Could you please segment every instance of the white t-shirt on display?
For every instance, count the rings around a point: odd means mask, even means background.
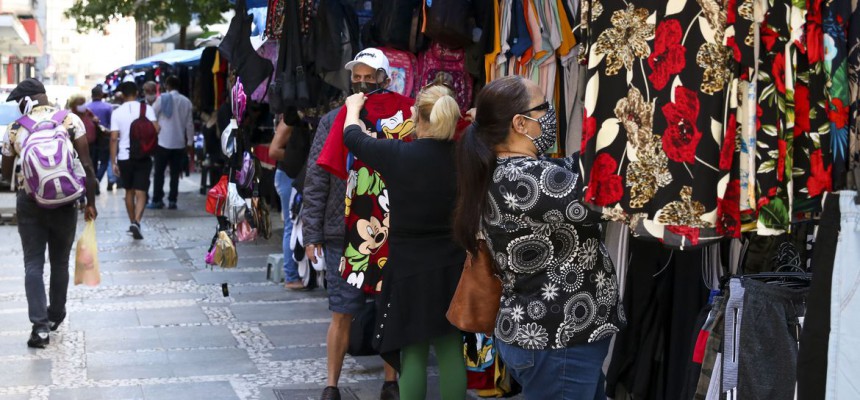
[[[112,112],[111,119],[111,125],[110,130],[119,132],[119,142],[118,147],[117,160],[128,160],[130,156],[129,152],[130,146],[130,131],[131,125],[140,115],[140,102],[134,101],[128,101],[121,105]],[[146,105],[146,118],[153,122],[157,121],[154,110],[151,105]]]

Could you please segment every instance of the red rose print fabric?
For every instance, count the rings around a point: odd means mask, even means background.
[[[586,185],[584,203],[603,212],[604,218],[628,223],[634,235],[659,240],[667,247],[686,248],[708,244],[727,236],[737,236],[740,232],[739,197],[738,180],[730,174],[739,164],[737,133],[727,134],[726,115],[738,106],[729,102],[738,59],[743,57],[739,50],[728,45],[734,38],[727,36],[727,9],[722,0],[616,1],[583,0],[581,20],[585,47],[582,61],[587,68],[584,108],[585,112],[581,166]]]

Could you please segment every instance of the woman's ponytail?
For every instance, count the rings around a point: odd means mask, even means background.
[[[491,179],[497,165],[495,149],[507,140],[514,116],[528,108],[529,100],[528,90],[523,78],[516,76],[508,76],[490,82],[479,94],[476,100],[476,114],[475,121],[467,130],[464,136],[458,142],[456,161],[458,184],[458,196],[453,225],[454,239],[469,252],[477,252],[477,235],[482,219],[486,214],[487,200]]]
[[[477,235],[486,206],[486,199],[492,174],[496,166],[496,157],[493,151],[479,137],[479,127],[473,123],[458,142],[456,160],[458,191],[453,227],[455,240],[468,251],[473,252],[477,251]]]
[[[447,140],[451,140],[454,136],[457,124],[461,116],[459,106],[454,98],[450,94],[446,94],[437,99],[430,112],[428,120],[434,137],[438,139]]]

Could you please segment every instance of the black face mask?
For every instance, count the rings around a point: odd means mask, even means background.
[[[374,92],[378,92],[381,87],[381,85],[377,83],[359,82],[353,82],[351,86],[352,92],[353,94],[360,93],[368,94]]]

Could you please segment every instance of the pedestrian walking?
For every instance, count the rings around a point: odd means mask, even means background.
[[[145,103],[151,106],[154,104],[158,97],[158,87],[156,82],[152,81],[147,81],[142,85],[143,93],[143,99]]]
[[[541,157],[556,141],[557,119],[541,88],[531,81],[518,76],[510,76],[490,82],[477,97],[475,123],[460,141],[457,158],[459,192],[454,225],[455,237],[466,249],[477,254],[479,250],[477,234],[482,231],[503,278],[501,305],[496,321],[495,338],[499,353],[517,381],[521,383],[526,399],[550,399],[579,400],[606,399],[602,368],[612,336],[624,325],[623,311],[618,302],[618,286],[614,266],[602,241],[601,215],[580,204],[583,183],[578,171],[578,154],[560,161]]]
[[[66,108],[83,122],[85,128],[87,141],[88,142],[90,159],[93,164],[93,168],[97,171],[98,155],[99,150],[98,143],[98,139],[100,135],[100,131],[98,123],[98,118],[90,111],[85,106],[86,99],[83,95],[77,94],[71,96],[67,101]],[[95,194],[100,195],[100,190],[97,184]]]
[[[50,105],[44,86],[37,80],[30,78],[21,82],[8,96],[7,101],[17,101],[23,116],[9,126],[3,144],[2,172],[4,179],[11,180],[16,158],[20,158],[26,166],[16,178],[18,188],[16,209],[19,233],[24,253],[25,285],[29,318],[33,326],[27,344],[31,348],[45,348],[50,342],[49,331],[57,330],[66,317],[66,303],[69,278],[69,258],[76,231],[77,217],[76,205],[81,197],[85,197],[84,216],[87,221],[96,219],[95,190],[97,184],[88,146],[84,124],[78,116]],[[48,250],[51,275],[49,293],[46,297],[44,278],[45,250]],[[43,157],[61,161],[57,163],[39,162]],[[43,190],[47,186],[61,190]]]
[[[114,186],[117,182],[117,178],[113,173],[110,160],[110,139],[109,128],[111,125],[111,115],[114,109],[112,105],[103,101],[106,95],[101,85],[97,85],[91,91],[91,101],[86,104],[86,108],[96,117],[96,121],[99,125],[100,134],[97,139],[96,144],[97,151],[95,157],[91,157],[95,168],[98,181],[101,182],[106,173],[108,178],[107,191],[112,191]]]
[[[289,111],[289,117],[280,116],[275,135],[269,147],[269,156],[278,161],[275,173],[275,187],[280,199],[284,223],[284,231],[282,244],[284,259],[285,288],[293,290],[303,290],[305,287],[301,280],[298,270],[298,265],[294,258],[291,243],[293,224],[290,215],[290,207],[293,190],[293,182],[299,171],[293,171],[292,177],[287,173],[288,165],[301,167],[307,159],[307,154],[287,154],[287,145],[293,138],[292,134],[297,125],[302,123],[294,109]]]
[[[124,103],[113,111],[111,118],[111,157],[114,173],[121,178],[125,194],[125,202],[130,224],[129,230],[136,241],[143,239],[141,222],[146,204],[152,166],[152,159],[142,148],[141,139],[152,140],[151,133],[143,131],[154,131],[157,136],[159,127],[153,108],[146,104],[137,101],[138,89],[136,84],[132,82],[125,82],[120,85],[119,89]]]
[[[367,135],[360,115],[367,97],[362,93],[352,95],[346,102],[347,112],[344,142],[354,155],[382,175],[390,197],[390,206],[397,215],[391,221],[389,237],[390,249],[388,261],[385,266],[377,320],[376,346],[385,359],[399,370],[400,398],[406,400],[426,399],[427,386],[427,365],[430,345],[434,347],[439,369],[441,398],[445,400],[465,399],[467,384],[462,335],[446,318],[446,313],[459,281],[466,253],[452,238],[451,222],[456,199],[457,181],[453,138],[461,115],[453,92],[445,86],[435,85],[423,89],[417,96],[412,115],[416,123],[415,140],[408,142],[396,139],[375,139]]]
[[[379,279],[368,278],[361,282],[348,282],[343,273],[352,274],[352,266],[345,266],[344,251],[350,239],[361,240],[360,215],[376,211],[382,214],[378,201],[370,201],[370,195],[364,198],[362,210],[357,210],[355,202],[351,202],[351,224],[346,224],[346,195],[356,199],[354,184],[347,193],[346,181],[321,166],[329,168],[336,163],[340,174],[346,174],[347,153],[341,139],[346,110],[341,107],[323,117],[314,138],[308,162],[304,193],[303,236],[309,261],[314,264],[322,256],[325,264],[327,288],[332,319],[327,334],[327,351],[328,379],[321,398],[325,400],[340,400],[338,385],[345,355],[349,345],[349,334],[353,316],[361,312],[366,306],[368,293],[362,283],[374,289]],[[379,93],[390,85],[390,65],[386,55],[377,49],[369,48],[362,51],[344,67],[351,71],[353,93]],[[395,93],[376,94],[374,112],[366,117],[374,120],[373,128],[386,124],[375,134],[384,137],[388,134],[398,138],[405,124],[403,107],[408,112],[412,100]],[[373,227],[367,226],[363,233],[370,245],[360,246],[366,254],[361,255],[368,264],[379,264],[370,260],[371,251],[377,257],[383,257],[381,249],[387,237],[387,233],[371,234]],[[385,381],[380,396],[382,400],[399,398],[396,370],[386,362],[385,367]],[[379,220],[366,214],[363,221],[368,222],[373,218],[376,222],[376,228],[381,228]],[[336,146],[329,148],[331,135],[337,135]],[[374,269],[379,270],[379,265],[371,265]],[[327,155],[323,149],[330,149]]]
[[[180,81],[177,76],[170,76],[165,81],[165,92],[155,100],[153,107],[161,129],[158,135],[158,145],[154,155],[154,162],[155,168],[154,175],[153,198],[146,208],[155,209],[164,209],[164,175],[169,166],[170,176],[168,202],[168,209],[177,209],[178,189],[183,161],[193,149],[194,127],[192,116],[192,103],[188,98],[178,92]]]

